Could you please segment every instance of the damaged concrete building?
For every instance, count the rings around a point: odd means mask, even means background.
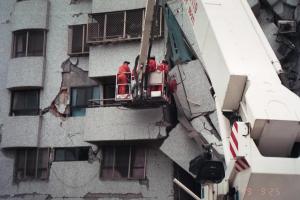
[[[0,0],[0,195],[0,199],[136,199],[182,200],[189,199],[191,197],[172,182],[174,178],[179,179],[195,193],[205,199],[204,192],[207,188],[200,185],[189,171],[189,162],[203,151],[203,142],[209,146],[213,146],[214,155],[219,159],[223,159],[223,151],[213,90],[209,79],[200,59],[199,47],[193,34],[188,15],[182,11],[183,1],[165,1],[168,6],[161,5],[157,13],[151,54],[159,61],[166,59],[170,60],[171,66],[170,75],[176,77],[178,85],[170,105],[144,109],[133,109],[124,107],[114,100],[115,94],[116,74],[119,66],[126,60],[130,61],[132,66],[139,52],[143,18],[146,0],[8,0]],[[291,90],[300,95],[298,54],[299,40],[296,36],[300,9],[298,1],[278,0],[248,0],[285,71],[282,78]]]

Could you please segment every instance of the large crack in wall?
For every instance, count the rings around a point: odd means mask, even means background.
[[[95,86],[99,84],[94,80],[88,77],[88,71],[86,71],[82,69],[78,66],[79,61],[78,58],[68,58],[63,62],[61,66],[62,72],[62,79],[59,92],[51,103],[49,107],[42,109],[42,114],[48,113],[49,112],[55,116],[64,119],[70,115],[70,102],[71,88],[74,87],[80,87]]]

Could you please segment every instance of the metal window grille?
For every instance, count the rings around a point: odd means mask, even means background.
[[[107,13],[89,14],[89,20],[87,34],[87,43],[99,43],[114,42],[127,41],[141,39],[142,35],[142,27],[145,9],[137,9],[133,10],[129,10]],[[156,22],[153,29],[154,33],[154,38],[159,38],[163,36],[164,30],[163,32],[164,27],[163,18],[163,11],[161,7],[159,7],[155,21]]]

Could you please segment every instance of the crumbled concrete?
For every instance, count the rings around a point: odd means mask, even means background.
[[[211,86],[202,65],[199,60],[195,60],[185,64],[178,65],[171,70],[170,76],[176,75],[177,85],[176,95],[178,100],[176,104],[182,108],[186,117],[190,119],[198,116],[203,115],[203,113],[211,112],[215,110],[215,103],[214,99],[211,94],[210,90]]]
[[[180,124],[178,124],[169,134],[168,138],[164,140],[164,142],[160,148],[160,150],[181,167],[186,171],[192,175],[194,175],[189,172],[189,162],[201,153],[201,148],[192,138],[188,136],[189,132]]]
[[[62,117],[64,120],[70,113],[70,97],[71,93],[70,89],[73,87],[96,86],[99,84],[94,80],[88,77],[88,71],[86,71],[78,67],[79,60],[75,58],[68,58],[67,60],[63,62],[61,66],[62,72],[62,80],[60,88],[60,90],[57,95],[52,102],[50,106],[42,110],[43,115],[44,114],[50,111],[53,115],[57,117]]]

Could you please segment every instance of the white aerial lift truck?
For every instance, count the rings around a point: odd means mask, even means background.
[[[180,3],[183,9],[179,11],[189,15],[190,21],[184,26],[191,26],[200,52],[197,56],[204,66],[215,93],[215,100],[217,111],[224,156],[225,177],[221,183],[210,183],[210,189],[206,191],[205,199],[229,199],[262,200],[270,199],[275,200],[299,200],[300,178],[300,158],[292,158],[291,153],[293,146],[300,141],[300,101],[299,97],[282,85],[280,78],[282,71],[281,66],[267,40],[246,0],[167,0],[166,4]],[[146,9],[140,55],[135,70],[135,80],[137,80],[136,100],[143,102],[143,77],[149,51],[149,45],[155,0],[148,0]],[[230,122],[223,113],[234,113],[241,119],[234,122]]]

